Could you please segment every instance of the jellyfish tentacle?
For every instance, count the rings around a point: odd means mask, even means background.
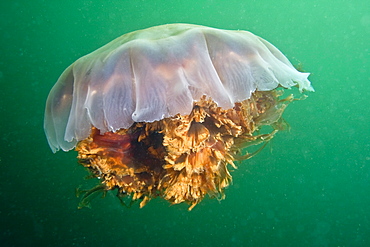
[[[86,207],[90,208],[90,204],[91,200],[95,198],[99,193],[102,193],[102,197],[105,197],[107,190],[106,192],[106,188],[104,184],[99,184],[89,190],[81,190],[80,188],[76,188],[76,196],[79,197],[82,195],[81,201],[80,202],[78,206],[78,210],[79,209]]]

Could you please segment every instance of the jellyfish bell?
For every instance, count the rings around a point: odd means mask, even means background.
[[[303,90],[312,90],[307,79],[308,73],[301,73],[295,70],[288,60],[273,46],[266,41],[246,31],[228,31],[199,26],[182,24],[171,24],[138,31],[124,35],[90,54],[78,60],[66,69],[50,93],[47,104],[45,127],[50,146],[55,151],[61,149],[67,151],[73,148],[77,142],[88,137],[92,125],[104,132],[130,127],[134,122],[151,122],[179,114],[189,114],[192,108],[192,103],[204,95],[212,98],[220,107],[229,108],[235,103],[249,98],[252,92],[274,90],[278,85],[288,88],[297,84]]]
[[[160,196],[175,204],[187,201],[193,208],[207,194],[220,197],[231,179],[227,166],[247,155],[240,155],[242,147],[270,140],[278,130],[273,126],[278,123],[285,108],[294,98],[281,99],[280,88],[298,87],[301,92],[313,90],[307,78],[309,74],[297,71],[283,54],[267,41],[247,31],[231,31],[186,24],[170,24],[150,28],[123,35],[97,50],[77,60],[64,71],[49,94],[46,105],[44,127],[47,138],[52,151],[77,149],[80,163],[101,179],[105,191],[117,189],[119,195],[132,195],[133,200],[141,199],[141,206],[154,197]],[[266,134],[255,134],[264,125],[272,125],[274,130]]]

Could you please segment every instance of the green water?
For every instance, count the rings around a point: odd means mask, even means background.
[[[0,114],[1,118],[0,181],[0,246],[370,246],[370,124],[369,91],[370,5],[365,0],[343,1],[336,0],[288,1],[194,1],[142,1],[138,0],[94,1],[48,1],[35,0],[31,1],[0,1],[0,40]],[[221,201],[206,199],[189,213],[186,205],[171,206],[163,199],[154,199],[141,210],[137,204],[128,209],[121,206],[111,193],[106,198],[93,201],[91,209],[77,210],[79,199],[74,196],[75,187],[90,187],[95,182],[82,179],[88,173],[76,163],[75,152],[53,154],[48,147],[42,126],[45,101],[49,91],[63,70],[72,62],[124,33],[156,25],[177,22],[199,24],[220,28],[249,30],[273,43],[295,64],[302,63],[305,70],[312,73],[310,77],[316,92],[309,94],[307,100],[291,103],[284,115],[292,130],[279,133],[263,151],[253,158],[237,165],[239,169],[233,172],[233,183],[226,191],[226,199]]]

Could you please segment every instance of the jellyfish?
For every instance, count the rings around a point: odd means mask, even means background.
[[[226,190],[232,179],[230,170],[236,168],[235,162],[252,157],[285,125],[281,117],[286,107],[297,98],[293,95],[283,96],[284,90],[298,88],[298,94],[313,90],[307,73],[299,72],[278,49],[265,40],[247,31],[231,31],[190,24],[168,24],[128,33],[76,61],[65,70],[51,90],[46,103],[44,128],[49,145],[54,153],[59,150],[67,151],[75,149],[79,163],[88,169],[93,176],[99,179],[98,186],[84,193],[83,205],[94,192],[115,190],[119,198],[128,198],[132,201],[140,200],[140,208],[153,198],[161,197],[173,204],[187,203],[190,210],[208,195],[212,198],[224,199]],[[247,151],[252,147],[260,147],[252,151]]]

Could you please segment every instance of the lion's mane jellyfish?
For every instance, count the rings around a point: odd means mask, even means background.
[[[246,31],[229,31],[188,24],[170,24],[129,33],[118,38],[99,49],[79,59],[66,69],[50,92],[46,105],[44,127],[49,144],[53,151],[75,149],[78,153],[78,162],[90,170],[93,176],[100,179],[99,186],[85,193],[80,206],[86,205],[91,194],[97,191],[116,190],[119,198],[128,197],[130,201],[140,200],[141,207],[154,197],[161,197],[173,204],[187,202],[191,209],[207,195],[220,199],[224,198],[224,190],[231,182],[230,167],[236,167],[233,162],[251,157],[284,126],[281,116],[288,104],[294,100],[293,95],[283,97],[283,89],[298,87],[300,92],[313,90],[307,78],[309,74],[298,72],[281,52],[265,40]],[[252,152],[247,148],[258,147]]]

